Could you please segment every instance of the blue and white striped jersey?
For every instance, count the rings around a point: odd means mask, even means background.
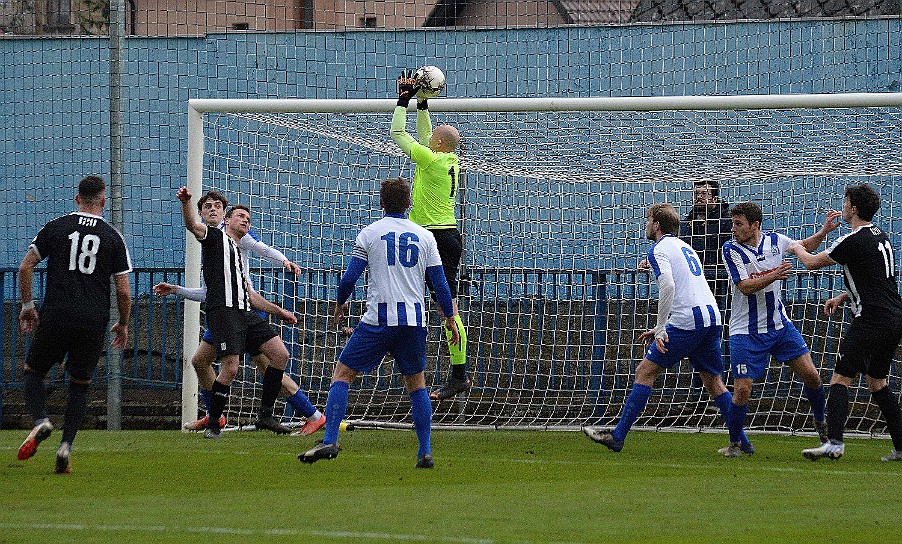
[[[747,295],[735,286],[740,281],[761,276],[780,266],[784,261],[784,252],[795,241],[779,232],[763,233],[758,247],[751,247],[733,240],[726,242],[723,247],[723,258],[731,280],[734,284],[731,306],[731,314],[729,326],[730,335],[764,333],[781,329],[789,322],[782,299],[782,280],[777,280],[757,292]]]
[[[368,270],[367,305],[362,321],[374,326],[426,326],[424,299],[426,271],[428,267],[441,266],[441,261],[434,236],[428,231],[406,218],[388,215],[363,229],[356,238],[352,256],[366,261]]]
[[[657,279],[667,273],[673,277],[676,289],[668,323],[674,327],[685,330],[695,330],[714,325],[722,325],[722,318],[715,299],[705,278],[699,257],[693,248],[678,238],[671,235],[665,235],[649,249],[647,259]]]

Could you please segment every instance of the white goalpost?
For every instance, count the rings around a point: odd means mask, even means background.
[[[800,240],[820,227],[827,210],[840,208],[845,185],[867,182],[879,188],[884,202],[875,220],[898,245],[902,236],[902,112],[902,93],[660,97],[430,99],[433,124],[454,124],[462,134],[458,218],[465,245],[458,301],[469,338],[468,366],[473,388],[466,396],[434,405],[434,423],[440,427],[562,429],[615,422],[645,348],[635,339],[654,322],[657,293],[653,277],[636,266],[645,255],[644,220],[649,204],[671,201],[683,217],[691,210],[693,183],[718,181],[722,199],[731,204],[752,199],[765,210],[763,230],[778,230]],[[320,409],[325,405],[333,365],[345,339],[329,322],[337,284],[358,230],[380,217],[378,183],[386,177],[412,178],[413,166],[388,136],[394,100],[263,100],[193,99],[189,101],[187,185],[196,196],[212,188],[252,210],[252,230],[299,265],[304,273],[298,278],[251,258],[252,276],[261,294],[299,315],[297,326],[278,325],[291,355],[287,371]],[[843,286],[839,267],[809,273],[793,260],[797,274],[783,285],[787,311],[807,342],[823,379],[829,378],[848,313],[826,318],[819,311],[820,304]],[[685,361],[662,376],[637,427],[697,431],[724,429],[715,408]],[[749,430],[794,433],[813,430],[800,379],[775,362],[764,380],[756,384],[749,408]],[[389,426],[410,424],[409,401],[389,359],[374,373],[352,385],[348,419]],[[182,421],[197,418],[197,380],[190,363],[202,325],[200,304],[185,301]],[[227,413],[230,422],[253,421],[259,404],[260,380],[251,364],[235,380]],[[427,374],[429,388],[442,383],[450,363],[435,308],[430,310]],[[852,412],[848,428],[860,434],[884,435],[885,430],[864,386],[851,389]],[[200,276],[200,247],[190,237],[186,243],[186,284],[196,287]],[[352,296],[349,327],[363,314],[363,281]],[[720,264],[704,270],[712,282],[723,281],[727,275]],[[889,379],[898,392],[901,371],[895,366]],[[285,420],[299,421],[280,401]],[[718,298],[723,310],[730,304],[722,293]],[[411,113],[407,131],[417,133]]]

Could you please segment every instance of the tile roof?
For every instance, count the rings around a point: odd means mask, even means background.
[[[559,0],[555,2],[568,23],[588,25],[599,24],[625,23],[629,22],[632,14],[641,0],[577,1]]]
[[[898,15],[902,9],[898,0],[710,0],[640,0],[632,15],[631,22],[710,20],[735,20],[740,19],[763,20],[782,18],[803,18]]]

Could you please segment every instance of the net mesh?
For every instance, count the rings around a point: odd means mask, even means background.
[[[891,188],[902,179],[902,150],[891,144],[902,128],[902,110],[895,108],[734,111],[432,113],[434,124],[449,123],[460,129],[462,177],[458,208],[464,247],[459,303],[469,339],[468,371],[474,386],[467,395],[434,405],[434,422],[439,425],[531,428],[571,427],[616,422],[645,347],[635,339],[655,321],[657,291],[653,277],[637,267],[649,245],[644,238],[645,211],[650,204],[669,200],[684,217],[692,210],[693,182],[718,181],[724,202],[756,201],[764,210],[764,230],[778,230],[799,240],[818,230],[828,209],[840,209],[846,184],[868,182],[881,189],[885,201],[875,221],[890,232],[898,232],[899,205]],[[253,209],[253,228],[265,242],[284,250],[304,271],[298,279],[266,266],[253,269],[258,290],[299,315],[297,327],[281,327],[291,355],[288,371],[317,406],[324,407],[332,370],[345,338],[329,323],[336,286],[358,230],[380,217],[378,183],[386,177],[412,177],[411,163],[389,138],[390,113],[333,113],[324,114],[244,113],[205,115],[204,188],[214,188]],[[790,317],[811,347],[814,361],[826,382],[833,366],[839,339],[850,317],[845,311],[829,319],[819,313],[820,303],[843,287],[839,269],[807,272],[796,262],[797,274],[784,283],[784,298]],[[661,375],[638,427],[704,430],[722,428],[720,416],[686,361]],[[757,383],[750,403],[748,429],[790,432],[811,431],[810,413],[800,380],[786,367],[774,361],[765,378]],[[348,418],[396,424],[411,423],[409,400],[389,357],[373,374],[361,377],[352,388]],[[435,307],[430,310],[426,376],[429,388],[443,382],[450,365]],[[254,418],[260,391],[258,375],[248,366],[234,386],[229,410],[240,418]],[[879,434],[885,431],[863,385],[852,388],[849,430]],[[705,268],[722,309],[728,310],[727,279],[721,264]],[[355,325],[363,311],[365,281],[358,282],[346,325]],[[890,379],[895,390],[900,375],[894,366]],[[415,132],[412,113],[407,128]]]

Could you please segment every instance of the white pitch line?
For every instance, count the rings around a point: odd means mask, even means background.
[[[82,532],[91,531],[120,532],[148,532],[157,533],[222,534],[246,536],[298,536],[336,538],[357,541],[362,539],[413,542],[445,542],[453,544],[492,544],[496,541],[491,539],[441,537],[420,535],[341,531],[323,531],[273,528],[260,530],[224,527],[188,527],[153,525],[117,525],[68,524],[36,523],[28,524],[0,523],[0,528],[14,530],[52,530]]]

